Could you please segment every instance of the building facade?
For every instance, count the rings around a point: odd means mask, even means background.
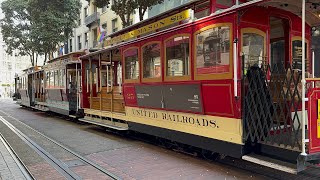
[[[5,48],[6,50],[6,46],[4,41],[3,40],[1,32],[0,34],[0,94],[1,98],[11,97],[12,94],[14,90],[14,78],[16,74],[20,74],[24,68],[25,69],[31,67],[31,64],[30,57],[26,56],[18,56],[18,51],[16,50],[11,54],[6,53]]]
[[[81,0],[82,5],[79,17],[78,27],[74,29],[73,37],[68,40],[65,52],[66,53],[78,51],[84,51],[93,48],[100,47],[101,49],[101,44],[97,41],[98,33],[98,29],[100,25],[106,32],[106,36],[107,35],[111,34],[123,28],[121,20],[118,15],[117,15],[111,10],[112,0],[109,6],[110,7],[98,8],[93,4],[93,1],[90,1],[90,5],[87,0]],[[130,20],[132,24],[139,22],[139,17],[137,13],[132,15]],[[146,12],[144,19],[148,17],[148,12]]]
[[[85,24],[85,19],[88,15],[88,1],[84,0],[81,0],[81,4],[82,4],[79,16],[78,23],[77,21],[78,27],[73,29],[73,33],[71,38],[70,38],[66,44],[65,51],[66,54],[70,52],[82,51],[89,48],[89,38],[88,34],[90,33],[89,30]]]

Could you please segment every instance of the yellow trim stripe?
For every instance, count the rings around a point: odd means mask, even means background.
[[[155,31],[162,28],[173,24],[187,19],[190,18],[190,11],[189,9],[181,12],[155,22],[142,27],[121,35],[117,36],[105,41],[106,46],[110,46],[112,44],[119,43],[117,42],[125,41],[129,39],[134,38],[147,33]]]
[[[158,110],[154,110],[146,109],[131,107],[126,107],[127,120],[133,122],[153,126],[177,131],[196,135],[215,139],[229,142],[239,144],[243,144],[242,137],[242,123],[241,119],[228,118],[222,117],[213,116],[201,115],[186,113],[173,112]]]

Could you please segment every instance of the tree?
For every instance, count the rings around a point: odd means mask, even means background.
[[[45,0],[29,0],[29,11],[31,15],[33,24],[32,28],[34,37],[39,40],[42,48],[38,49],[44,53],[46,57],[53,56],[53,52],[57,51],[57,47],[59,47],[63,42],[67,41],[72,34],[73,28],[77,27],[76,26],[76,21],[79,17],[80,9],[81,5],[79,0],[53,0],[49,1]]]
[[[45,62],[49,55],[53,56],[53,52],[57,51],[59,45],[65,42],[72,35],[72,31],[76,26],[76,21],[80,12],[81,5],[79,0],[27,0],[29,1],[21,0],[6,0],[1,4],[5,17],[1,20],[1,24],[4,41],[7,45],[6,51],[11,54],[14,49],[19,49],[19,55],[30,55],[32,64],[33,66],[38,54],[45,54]]]
[[[137,8],[139,12],[139,17],[140,21],[142,21],[147,9],[150,8],[151,10],[152,6],[165,2],[163,1],[165,0],[114,0],[112,5],[111,8],[120,18],[122,22],[122,25],[125,27],[130,25],[130,15],[134,13]],[[111,5],[110,4],[110,0],[96,0],[92,3],[100,8]],[[90,2],[90,0],[86,1]]]
[[[27,1],[21,0],[7,0],[2,3],[1,6],[3,12],[5,16],[1,21],[1,30],[3,37],[5,43],[6,43],[7,47],[6,52],[11,55],[15,49],[19,50],[17,55],[25,56],[26,55],[30,56],[31,64],[34,65],[34,49],[35,45],[33,41],[30,36],[30,20],[29,22],[30,17],[27,11],[26,12]]]
[[[136,0],[138,5],[139,14],[139,18],[141,22],[142,21],[145,13],[148,8],[150,9],[155,5],[160,4],[164,2],[164,0]]]
[[[136,0],[115,0],[112,2],[114,2],[111,7],[111,11],[112,9],[120,18],[122,22],[123,27],[126,27],[130,25],[130,18],[131,14],[135,13],[135,9],[137,9],[138,5]]]

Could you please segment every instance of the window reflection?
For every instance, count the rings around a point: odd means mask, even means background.
[[[189,37],[187,36],[181,36],[173,38],[166,42],[165,46],[166,50],[166,56],[167,76],[180,76],[189,75]]]
[[[125,79],[138,79],[139,77],[139,68],[138,53],[138,49],[136,48],[128,50],[127,49],[124,53],[125,71]]]
[[[261,35],[254,33],[243,33],[242,52],[245,57],[245,67],[246,69],[250,67],[251,66],[256,65],[261,66],[262,63],[265,59],[264,54],[264,37]]]
[[[216,27],[200,32],[196,37],[196,42],[197,46],[196,53],[196,60],[197,74],[214,74],[225,73],[230,71],[229,67],[230,63],[230,47],[231,43],[230,36],[230,27]]]
[[[142,48],[143,64],[143,78],[154,78],[161,77],[161,69],[160,50],[160,43],[152,43],[154,44],[147,45]]]

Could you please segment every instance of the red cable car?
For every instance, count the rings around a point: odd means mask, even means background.
[[[318,105],[320,90],[313,82],[320,81],[314,75],[314,57],[310,49],[311,27],[320,24],[319,10],[304,5],[302,1],[290,0],[283,2],[268,0],[236,1],[232,0],[221,1],[216,0],[195,1],[129,27],[113,34],[106,40],[104,49],[81,57],[82,63],[83,85],[82,102],[84,113],[83,121],[119,130],[130,130],[148,134],[187,145],[243,159],[268,166],[292,173],[304,170],[309,163],[319,163],[320,151],[320,127],[317,123],[318,117]],[[273,159],[296,164],[298,168],[290,168],[281,163],[265,163]],[[307,8],[306,21],[297,14],[303,6]]]

